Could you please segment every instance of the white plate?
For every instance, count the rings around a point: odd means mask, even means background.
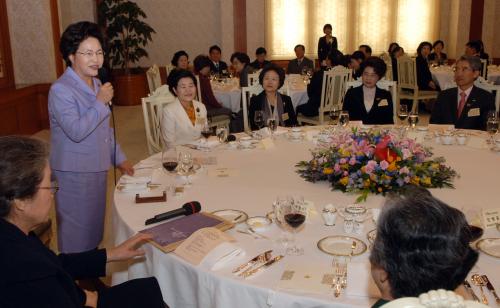
[[[428,131],[429,128],[426,126],[417,126],[417,130],[420,131]]]
[[[232,223],[238,224],[244,222],[248,219],[248,214],[240,210],[230,209],[225,209],[223,210],[218,210],[211,213],[215,215],[216,215]]]
[[[261,216],[254,216],[256,217],[251,217],[246,220],[246,224],[251,228],[254,230],[258,231],[262,231],[266,229],[270,226],[271,222],[271,220],[269,218]]]
[[[369,209],[367,208],[365,213],[357,215],[354,215],[346,212],[346,207],[341,207],[338,211],[340,216],[344,218],[349,215],[350,215],[354,217],[361,217],[363,220],[364,221],[372,217],[372,214],[371,209]]]
[[[351,255],[351,248],[353,241],[356,242],[356,246],[352,254],[354,256],[362,254],[367,250],[367,245],[362,241],[356,238],[348,236],[329,236],[322,239],[317,243],[317,247],[322,251],[328,254],[336,256],[347,256]]]
[[[488,255],[493,257],[500,258],[500,238],[487,238],[479,240],[476,244],[476,247],[482,252]]]

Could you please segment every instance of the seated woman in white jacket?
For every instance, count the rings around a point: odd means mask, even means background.
[[[175,70],[169,75],[168,82],[170,92],[176,97],[175,101],[165,106],[163,110],[163,116],[161,122],[161,130],[164,143],[168,148],[176,145],[190,143],[199,139],[201,135],[201,131],[207,120],[207,112],[204,104],[195,100],[197,89],[197,82],[195,76],[190,72],[186,70]]]

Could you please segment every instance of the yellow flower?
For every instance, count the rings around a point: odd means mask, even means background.
[[[349,178],[347,177],[348,176],[344,177],[339,180],[340,184],[344,185],[342,186],[347,186],[348,182],[349,182]]]
[[[431,178],[429,177],[422,177],[420,182],[424,185],[426,185],[430,186],[431,184]]]
[[[398,162],[399,162],[403,159],[402,158],[398,156],[396,160]]]
[[[412,184],[419,185],[420,181],[420,178],[418,176],[414,176],[410,181]]]
[[[372,173],[370,176],[370,180],[374,182],[377,182],[378,178],[377,175]]]
[[[387,170],[391,172],[396,170],[397,169],[396,162],[397,161],[392,161],[394,162],[391,162],[389,166],[388,165]]]
[[[439,169],[439,164],[437,163],[433,163],[431,166],[432,169]]]
[[[370,180],[368,179],[364,181],[364,187],[366,188],[370,186]]]
[[[382,190],[382,187],[378,187],[377,191],[378,189],[378,192],[382,192],[383,188]]]
[[[334,172],[333,168],[330,168],[328,167],[323,169],[323,173],[326,175],[332,174]]]
[[[364,173],[366,173],[366,166],[362,166],[361,168],[361,172]]]

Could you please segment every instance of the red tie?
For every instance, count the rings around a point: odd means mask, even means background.
[[[457,119],[460,118],[462,111],[465,105],[466,99],[466,94],[465,92],[461,92],[460,94],[461,98],[459,102],[459,104],[457,112]]]

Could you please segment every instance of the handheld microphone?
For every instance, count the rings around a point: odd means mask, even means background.
[[[108,82],[111,82],[111,80],[109,72],[106,67],[100,67],[98,71],[98,78],[101,82],[103,85]],[[107,103],[111,110],[112,108],[112,102],[111,100]]]
[[[187,216],[196,213],[200,212],[201,208],[200,202],[196,201],[192,201],[183,205],[182,208],[177,209],[156,215],[152,218],[148,219],[145,221],[145,225],[147,225],[159,222],[165,220],[184,215]]]

